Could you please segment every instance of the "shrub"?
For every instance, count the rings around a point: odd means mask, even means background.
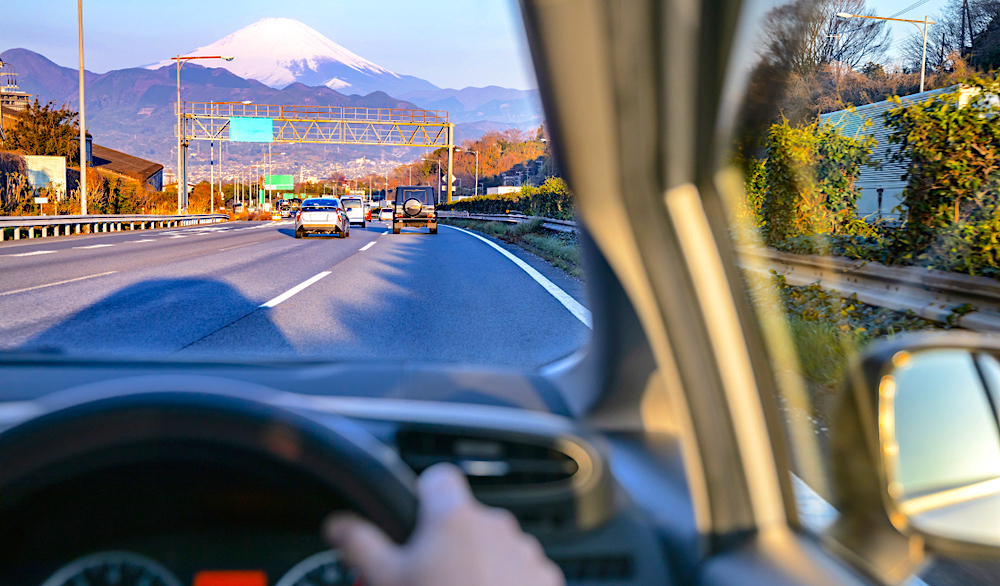
[[[565,182],[559,178],[549,178],[540,187],[523,186],[519,192],[507,194],[478,196],[438,206],[441,210],[453,210],[484,214],[502,214],[508,211],[549,218],[571,220],[575,218],[575,210],[572,199],[572,195]]]
[[[860,191],[854,185],[862,166],[869,164],[875,141],[873,137],[855,138],[842,136],[837,128],[818,121],[794,128],[786,121],[772,125],[767,138],[767,158],[764,164],[764,178],[765,192],[761,204],[761,217],[765,241],[772,246],[788,237],[816,234],[845,234],[865,231],[867,225],[856,217],[856,206]],[[760,187],[751,185],[748,190],[759,197]],[[760,177],[750,177],[759,184]]]
[[[975,274],[978,267],[997,267],[995,231],[998,226],[997,209],[1000,204],[1000,126],[997,122],[995,101],[1000,93],[1000,83],[995,79],[972,77],[963,90],[937,95],[922,102],[904,105],[895,97],[897,106],[886,113],[886,125],[890,130],[890,144],[900,145],[891,155],[894,161],[909,162],[902,204],[906,219],[905,227],[898,233],[894,244],[905,262],[958,270]]]

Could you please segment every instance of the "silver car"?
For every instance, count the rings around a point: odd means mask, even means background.
[[[321,233],[337,235],[342,238],[349,237],[349,230],[350,226],[346,212],[338,198],[324,197],[304,199],[295,218],[295,238],[301,238],[311,233]]]

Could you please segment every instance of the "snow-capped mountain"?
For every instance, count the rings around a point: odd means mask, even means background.
[[[211,67],[222,67],[243,78],[254,79],[274,88],[282,88],[296,82],[311,86],[324,85],[345,94],[368,94],[375,91],[383,91],[391,95],[440,89],[425,80],[411,76],[397,74],[359,56],[329,39],[314,29],[294,19],[280,18],[264,18],[209,45],[190,51],[187,55],[233,55],[233,61],[206,61],[199,64]],[[146,67],[152,70],[171,65],[172,61],[167,60]]]

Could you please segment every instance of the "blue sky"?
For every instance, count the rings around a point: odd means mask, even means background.
[[[875,1],[869,0],[865,4],[874,9],[877,15],[890,17],[901,11],[907,10],[896,17],[914,20],[922,20],[926,14],[932,22],[946,4],[946,0],[930,0],[914,8],[906,10],[920,1],[918,0],[881,0]],[[898,51],[906,38],[919,33],[918,28],[911,24],[895,22],[889,22],[889,26],[893,36],[893,44],[889,51],[888,58],[898,56]]]
[[[111,70],[148,64],[213,42],[266,16],[298,19],[349,50],[392,71],[421,77],[441,87],[497,85],[522,89],[537,87],[529,58],[516,0],[215,0],[84,0],[84,26],[86,69],[101,73]],[[59,64],[77,68],[77,2],[70,0],[5,1],[0,17],[3,27],[0,50],[23,47],[40,53]]]

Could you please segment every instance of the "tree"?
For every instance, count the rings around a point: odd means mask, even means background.
[[[868,61],[878,61],[883,58],[889,46],[889,33],[884,21],[867,19],[843,19],[835,15],[842,12],[873,16],[875,11],[865,8],[865,0],[798,0],[773,8],[764,20],[764,61],[797,74],[813,73],[822,65],[838,61],[853,69]]]
[[[953,53],[966,60],[974,67],[986,69],[1000,65],[1000,0],[949,0],[944,9],[931,19],[936,23],[928,29],[926,64],[928,71],[950,71],[954,65],[954,60],[950,58]],[[923,50],[923,35],[915,30],[904,42],[901,52],[905,63],[910,70],[919,72]]]
[[[14,150],[33,155],[65,156],[71,164],[79,165],[79,127],[77,121],[77,113],[64,106],[56,109],[53,101],[41,106],[37,99],[18,116],[16,124],[8,130],[4,147],[10,150]]]

